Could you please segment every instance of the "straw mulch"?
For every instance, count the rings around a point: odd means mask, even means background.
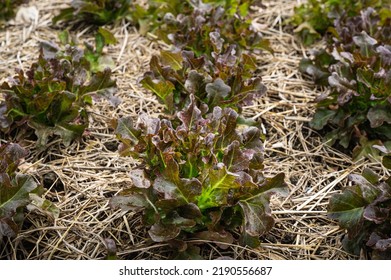
[[[54,141],[43,152],[34,148],[34,143],[24,143],[32,152],[20,169],[36,177],[46,188],[45,198],[55,203],[61,212],[59,218],[53,219],[46,213],[34,211],[28,212],[22,231],[13,241],[5,240],[0,245],[0,259],[102,259],[107,256],[106,239],[111,239],[116,243],[118,259],[167,259],[170,255],[170,247],[165,244],[150,243],[139,214],[111,210],[108,205],[109,198],[130,185],[131,181],[127,175],[135,164],[131,158],[121,158],[116,151],[118,144],[109,125],[110,120],[125,116],[137,117],[142,111],[157,117],[163,108],[152,94],[141,88],[137,81],[147,69],[151,55],[157,52],[162,45],[138,34],[136,29],[124,23],[109,27],[120,43],[107,49],[116,62],[115,75],[119,89],[118,95],[123,101],[116,109],[104,100],[97,100],[91,109],[90,127],[81,141],[66,147]],[[244,109],[244,115],[262,121],[267,140],[265,144],[266,158],[266,176],[284,172],[290,191],[288,197],[273,197],[271,206],[277,223],[271,232],[261,238],[261,248],[253,249],[233,245],[223,250],[214,243],[194,240],[190,242],[200,245],[202,255],[207,259],[226,257],[237,259],[351,259],[356,258],[342,251],[341,241],[344,233],[335,222],[327,218],[326,211],[329,198],[348,183],[347,177],[350,172],[359,172],[370,163],[365,162],[353,163],[349,157],[323,144],[319,135],[307,126],[315,110],[314,98],[322,92],[298,72],[298,62],[309,53],[283,26],[283,20],[291,15],[296,1],[290,0],[269,0],[264,2],[268,9],[254,9],[253,14],[255,26],[270,40],[275,51],[274,55],[263,52],[257,55],[259,70],[268,89],[267,95]],[[51,26],[51,19],[67,1],[32,0],[29,5],[37,6],[40,18],[34,23],[15,23],[0,31],[0,81],[13,74],[16,67],[27,69],[38,56],[38,44],[43,41],[56,41],[58,31]],[[81,42],[93,40],[88,28],[77,30],[77,36]],[[371,163],[372,167],[379,166]]]

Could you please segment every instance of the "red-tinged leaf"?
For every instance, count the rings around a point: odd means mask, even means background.
[[[201,194],[202,192],[202,183],[196,178],[188,179],[184,178],[181,178],[180,181],[179,187],[181,191],[182,194],[186,197],[188,201],[194,202],[195,198]]]
[[[262,196],[258,196],[250,199],[239,201],[238,205],[242,208],[244,217],[243,225],[244,227],[244,231],[249,235],[254,237],[258,237],[266,233],[272,228],[274,224],[274,220],[271,215],[271,211],[269,205],[268,199]]]
[[[220,248],[224,250],[228,248],[234,241],[233,235],[226,231],[217,232],[215,231],[202,231],[204,232],[199,232],[195,234],[195,238],[196,238],[208,241],[216,241],[216,245]]]
[[[152,240],[156,242],[165,242],[171,240],[175,238],[179,235],[180,231],[180,228],[176,226],[172,225],[165,225],[158,223],[159,224],[154,224],[148,232]]]
[[[204,91],[205,87],[205,77],[201,74],[195,70],[191,70],[189,73],[184,86],[187,91],[193,94],[197,95],[197,93]]]
[[[366,220],[368,220],[377,224],[380,224],[386,221],[388,218],[390,214],[390,210],[385,208],[379,207],[372,204],[370,205],[369,205],[364,209],[363,216]]]
[[[2,173],[6,173],[12,175],[16,170],[18,166],[22,159],[28,155],[27,151],[17,144],[14,144],[10,143],[12,144],[0,145],[0,174]]]
[[[168,216],[164,218],[164,222],[173,225],[177,226],[182,229],[190,229],[196,226],[197,223],[196,222],[194,219],[190,219],[180,216],[176,211],[172,211]]]
[[[181,120],[182,124],[178,129],[183,129],[186,131],[188,131],[196,128],[197,124],[203,121],[202,114],[201,110],[197,107],[195,101],[194,97],[192,97],[189,105],[185,110],[178,112],[178,118]]]
[[[369,52],[372,51],[372,47],[377,44],[377,40],[371,37],[364,31],[362,31],[361,34],[358,35],[353,37],[353,41],[360,49],[361,54],[364,55],[368,56]]]
[[[217,105],[227,97],[231,91],[231,87],[225,84],[223,80],[219,78],[212,82],[214,83],[209,83],[207,84],[205,89],[207,93],[208,102],[211,106],[215,106]]]
[[[0,214],[0,239],[1,241],[4,236],[10,238],[14,237],[18,234],[19,230],[19,226],[11,219],[6,217],[2,217]]]
[[[287,190],[285,182],[285,175],[284,173],[280,173],[275,176],[271,178],[266,178],[265,182],[260,186],[258,190],[255,190],[254,195],[262,194],[265,195],[270,195],[276,193],[277,193],[284,196],[287,195]]]
[[[232,172],[236,172],[246,170],[248,170],[250,163],[251,158],[252,160],[253,153],[245,153],[247,152],[240,149],[240,145],[239,141],[233,141],[227,148],[224,153],[223,161],[228,171]]]
[[[188,203],[190,204],[183,205],[179,207],[177,211],[178,211],[179,215],[185,218],[190,219],[194,219],[201,218],[202,216],[202,214],[200,210],[197,205],[193,203]]]
[[[367,203],[368,204],[375,200],[375,198],[379,195],[380,191],[380,190],[369,182],[364,176],[356,174],[351,174],[350,173],[349,178],[351,181],[359,186],[359,189],[355,189],[359,192],[358,193]]]
[[[188,202],[185,197],[181,194],[178,187],[175,183],[168,180],[162,177],[159,177],[154,180],[153,187],[157,192],[163,195],[164,199],[168,199],[179,200],[184,199],[184,200],[187,204]]]
[[[146,189],[150,187],[151,185],[151,183],[146,174],[144,170],[136,169],[137,170],[132,170],[129,174],[134,186],[138,188],[142,188]]]

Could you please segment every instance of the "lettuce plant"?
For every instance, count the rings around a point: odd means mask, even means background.
[[[210,59],[206,56],[196,56],[192,51],[178,51],[174,52],[162,51],[160,57],[155,56],[151,58],[150,67],[151,71],[147,72],[141,82],[144,87],[152,91],[166,107],[169,113],[173,114],[185,108],[189,103],[191,93],[196,97],[197,106],[201,107],[203,103],[207,104],[211,110],[216,106],[233,108],[240,111],[242,105],[251,103],[254,97],[263,95],[267,89],[261,82],[261,78],[254,74],[256,67],[254,60],[250,55],[238,53],[237,49],[233,44],[225,50],[218,42],[213,41],[212,46],[216,49],[213,53],[213,58]],[[211,37],[216,36],[212,32]]]
[[[56,23],[60,21],[84,22],[95,25],[99,25],[99,26],[112,23],[128,16],[130,12],[131,0],[72,0],[70,7],[62,10],[59,15],[53,18],[53,23]]]
[[[193,4],[193,10],[189,13],[182,13],[176,14],[169,12],[165,13],[161,24],[159,24],[156,32],[162,40],[179,48],[193,51],[197,56],[201,54],[210,55],[214,49],[211,43],[211,39],[217,42],[222,45],[238,44],[242,49],[263,49],[272,52],[269,41],[262,38],[261,33],[254,30],[250,20],[245,18],[248,12],[249,2],[233,1],[217,1],[226,3],[225,8],[221,5],[205,4],[200,1],[196,4]],[[209,34],[214,34],[212,39]]]
[[[391,15],[390,8],[390,4],[388,0],[308,0],[302,5],[295,7],[293,17],[289,21],[292,25],[296,27],[295,31],[299,36],[304,45],[310,45],[330,31],[332,32],[334,20],[343,17],[352,17],[360,15],[361,11],[367,8],[371,7],[381,12],[382,18],[385,18]]]
[[[90,71],[94,73],[102,71],[107,67],[114,68],[115,64],[111,57],[104,53],[103,49],[107,46],[116,44],[118,42],[114,36],[109,30],[99,27],[95,35],[95,46],[85,42],[84,45],[84,56],[86,60],[90,63]],[[62,47],[64,47],[67,45],[78,46],[77,42],[67,30],[66,30],[59,33],[59,37]]]
[[[390,17],[383,25],[380,18],[372,8],[362,11],[360,16],[343,19],[335,21],[334,38],[333,43],[329,45],[328,49],[317,52],[313,59],[305,59],[301,61],[300,66],[301,71],[311,75],[318,84],[328,86],[330,90],[329,94],[318,97],[318,108],[310,124],[315,129],[319,130],[323,129],[327,130],[326,139],[333,145],[337,140],[341,146],[345,148],[356,145],[362,138],[371,140],[378,139],[383,141],[391,139],[391,119],[390,112],[391,106],[390,102],[391,90],[391,36]]]
[[[378,176],[369,169],[365,169],[362,175],[353,174],[349,176],[354,185],[346,188],[342,193],[332,196],[329,203],[328,210],[330,217],[337,220],[342,228],[347,229],[347,234],[343,241],[343,246],[347,251],[357,255],[362,251],[374,259],[391,259],[391,178],[384,181],[380,181]],[[391,166],[386,164],[390,169]],[[389,157],[386,161],[390,161]]]
[[[1,0],[0,3],[0,22],[3,21],[5,21],[11,18],[15,15],[15,9],[17,6],[22,4],[26,2],[26,0]]]
[[[28,152],[17,144],[0,144],[0,243],[3,237],[14,237],[19,231],[24,215],[23,213],[25,208],[31,201],[29,195],[38,189],[38,185],[34,179],[31,176],[17,173],[17,170],[22,158],[24,158]]]
[[[52,136],[56,135],[61,137],[64,144],[68,146],[73,139],[81,136],[88,124],[87,106],[92,105],[92,95],[111,95],[115,90],[116,83],[111,78],[111,71],[108,67],[103,72],[91,73],[90,64],[85,57],[83,50],[75,46],[67,46],[65,51],[60,51],[56,46],[48,44],[41,48],[38,62],[32,64],[31,68],[25,73],[19,69],[16,76],[1,85],[0,90],[5,96],[5,101],[0,104],[0,129],[4,133],[19,137],[30,137],[34,131],[38,139],[38,146],[44,146]]]
[[[109,201],[112,207],[143,212],[143,220],[153,241],[158,242],[184,241],[190,238],[196,238],[227,243],[232,243],[239,233],[242,244],[256,247],[259,243],[259,236],[270,230],[274,222],[270,212],[269,201],[272,194],[284,189],[284,174],[279,174],[272,178],[265,178],[263,174],[263,147],[260,130],[255,127],[246,127],[240,130],[237,124],[238,113],[229,108],[214,107],[213,111],[207,118],[203,118],[203,112],[196,105],[193,96],[190,103],[186,109],[178,113],[175,120],[157,119],[142,115],[135,125],[130,118],[119,119],[116,131],[121,143],[119,150],[122,156],[131,156],[140,162],[139,167],[129,173],[134,185]]]

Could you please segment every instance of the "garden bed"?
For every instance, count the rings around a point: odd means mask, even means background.
[[[109,199],[131,184],[128,174],[138,164],[129,157],[120,157],[117,151],[118,142],[110,125],[112,119],[130,115],[135,121],[142,112],[157,118],[163,107],[152,94],[141,87],[138,82],[148,68],[151,56],[166,47],[164,43],[153,41],[154,35],[141,36],[134,27],[124,21],[114,26],[106,26],[117,38],[118,44],[108,47],[107,51],[116,63],[113,73],[119,89],[117,95],[123,102],[115,108],[106,100],[96,100],[90,111],[90,125],[81,141],[76,141],[66,148],[59,142],[52,142],[43,149],[36,149],[34,142],[24,142],[30,153],[21,167],[22,172],[31,174],[47,188],[43,196],[54,203],[59,208],[60,214],[58,218],[36,211],[28,212],[22,229],[14,240],[3,240],[0,247],[0,259],[104,259],[107,255],[107,238],[115,242],[118,259],[166,259],[170,257],[171,250],[168,244],[156,244],[151,241],[138,213],[113,210],[109,207]],[[347,177],[350,173],[361,173],[363,168],[369,166],[384,174],[381,164],[366,161],[352,162],[350,157],[322,143],[321,137],[307,125],[315,111],[314,99],[327,89],[317,88],[298,71],[299,60],[308,54],[309,48],[305,48],[283,25],[284,18],[291,17],[296,0],[262,1],[266,8],[253,8],[252,15],[255,25],[270,42],[275,54],[260,51],[256,56],[263,82],[268,88],[266,95],[256,100],[254,104],[243,108],[243,116],[261,121],[266,138],[265,145],[265,176],[271,176],[283,172],[290,192],[286,197],[274,196],[271,202],[272,213],[276,223],[273,229],[261,238],[261,246],[255,249],[229,244],[218,244],[202,240],[189,240],[190,244],[199,244],[203,258],[212,259],[226,257],[234,259],[353,259],[358,258],[343,251],[341,241],[345,233],[336,222],[328,218],[326,211],[330,196],[348,184]],[[39,14],[37,22],[29,23],[15,22],[0,31],[0,82],[15,74],[15,68],[28,69],[31,62],[37,58],[40,43],[46,41],[57,41],[57,29],[52,27],[51,19],[65,5],[63,1],[32,0],[28,5],[37,7]],[[80,26],[76,33],[79,41],[94,41],[88,27]]]

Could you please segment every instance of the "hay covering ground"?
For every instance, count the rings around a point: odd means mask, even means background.
[[[118,143],[108,125],[110,120],[125,116],[136,117],[143,112],[157,117],[163,108],[152,94],[141,88],[137,81],[148,68],[149,60],[163,45],[150,40],[151,34],[144,37],[138,34],[136,29],[125,22],[109,27],[120,43],[107,49],[116,62],[114,73],[119,89],[118,96],[124,101],[116,108],[104,100],[97,100],[91,109],[90,127],[81,141],[66,147],[54,141],[43,152],[34,148],[34,143],[24,143],[32,152],[22,166],[22,171],[34,175],[46,188],[45,198],[55,203],[60,211],[60,217],[55,219],[46,213],[34,211],[28,212],[22,231],[12,242],[5,240],[0,245],[0,259],[104,259],[107,254],[105,239],[110,238],[116,243],[118,259],[165,259],[169,257],[170,248],[164,244],[152,244],[138,214],[111,210],[108,205],[109,198],[130,185],[128,174],[135,165],[131,158],[121,158],[116,151]],[[316,88],[298,72],[299,59],[309,53],[283,26],[283,20],[291,15],[297,2],[292,0],[265,0],[266,9],[257,8],[253,10],[254,25],[271,41],[275,55],[262,52],[257,55],[259,70],[268,89],[267,95],[259,99],[251,106],[244,108],[244,115],[262,121],[267,139],[265,143],[266,159],[266,176],[285,172],[290,192],[287,197],[276,197],[272,199],[271,207],[277,223],[271,232],[261,238],[262,244],[260,248],[252,249],[235,245],[223,250],[214,243],[196,240],[191,242],[201,245],[201,254],[207,259],[226,257],[237,259],[356,259],[342,250],[341,240],[344,234],[337,224],[326,217],[326,209],[330,196],[348,184],[347,177],[350,172],[360,172],[362,168],[369,165],[382,171],[379,164],[365,162],[353,163],[349,157],[323,144],[319,135],[308,127],[308,122],[316,109],[313,101],[323,90]],[[39,17],[36,23],[15,23],[0,30],[0,81],[15,74],[15,68],[28,69],[33,61],[37,60],[39,43],[43,41],[57,41],[57,30],[51,26],[51,19],[67,1],[31,0],[29,6],[34,5],[39,11]],[[77,29],[77,38],[81,41],[94,41],[88,27]]]

